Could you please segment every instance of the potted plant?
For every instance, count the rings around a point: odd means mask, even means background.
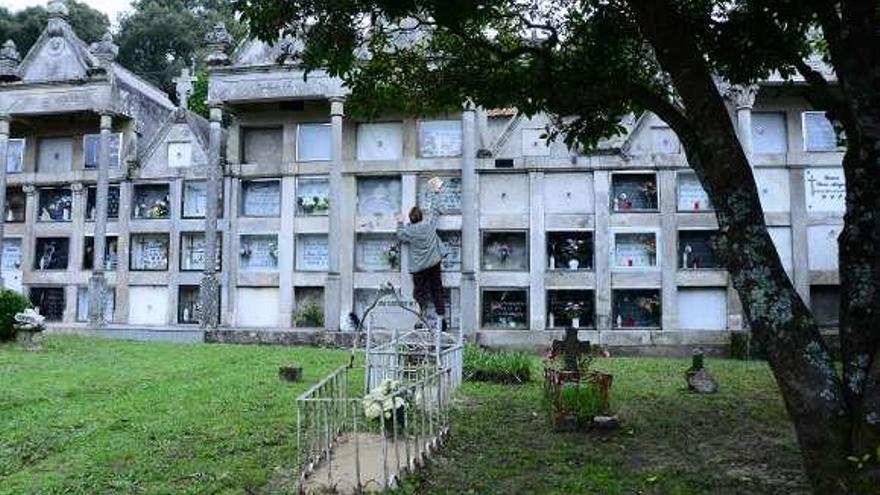
[[[405,411],[410,401],[408,392],[398,380],[385,379],[380,385],[369,392],[362,400],[365,415],[368,419],[383,422],[383,428],[386,435],[393,436],[395,432],[399,433],[404,430],[406,419]]]

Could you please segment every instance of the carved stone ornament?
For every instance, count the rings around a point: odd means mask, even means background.
[[[228,65],[232,62],[228,54],[233,42],[233,38],[227,29],[224,23],[221,22],[214,25],[211,31],[206,34],[205,39],[209,52],[205,60],[208,66],[215,66]]]
[[[742,109],[751,109],[754,105],[756,96],[758,92],[759,88],[757,85],[743,85],[735,84],[733,85],[729,85],[724,93],[725,97],[730,101],[733,102],[737,110]]]
[[[11,40],[7,40],[0,49],[0,81],[13,81],[19,79],[18,72],[18,67],[21,61],[21,56],[17,49],[15,42]]]
[[[112,34],[108,31],[103,36],[101,40],[90,45],[90,52],[103,64],[107,64],[113,62],[116,58],[120,49],[113,41]]]
[[[62,35],[64,26],[67,25],[67,20],[69,16],[69,10],[65,0],[50,0],[47,5],[48,21],[48,32],[50,36],[56,37]]]

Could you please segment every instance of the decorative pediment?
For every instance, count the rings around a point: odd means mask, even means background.
[[[204,119],[184,109],[177,109],[154,136],[145,150],[140,160],[140,177],[160,177],[180,175],[204,175],[208,163],[209,149],[209,123]]]
[[[68,11],[64,1],[56,0],[49,3],[47,10],[49,14],[49,21],[46,28],[37,40],[21,64],[18,71],[23,82],[49,82],[79,80],[87,79],[91,71],[100,68],[100,63],[89,51],[89,47],[80,39],[76,35],[67,21]]]

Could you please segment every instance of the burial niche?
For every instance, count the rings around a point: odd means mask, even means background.
[[[328,236],[325,234],[298,234],[295,239],[295,267],[297,271],[316,272],[323,272],[328,270],[329,262],[329,255]]]
[[[185,232],[181,234],[181,244],[180,271],[202,271],[205,267],[205,236],[204,232]],[[222,270],[222,237],[217,235],[217,243],[215,247],[216,271],[218,272]]]
[[[590,290],[547,290],[548,319],[547,317],[547,328],[564,328],[568,327],[579,328],[591,328],[595,326],[594,319],[595,311],[594,292]]]
[[[132,206],[132,218],[139,219],[165,219],[170,218],[170,207],[169,184],[138,184],[133,187]]]
[[[86,286],[77,287],[77,307],[76,320],[79,322],[87,322],[89,317],[89,303],[90,305],[89,288]],[[102,309],[104,322],[112,322],[114,318],[115,308],[115,288],[111,287],[106,287],[103,296],[103,307]]]
[[[331,132],[332,128],[329,123],[310,123],[298,125],[297,146],[297,161],[327,161],[331,160]]]
[[[656,289],[617,289],[612,291],[613,325],[615,329],[656,328],[661,327],[661,316],[660,291]]]
[[[838,151],[838,140],[837,135],[831,122],[826,116],[825,112],[817,111],[810,111],[802,113],[803,124],[804,150],[810,152],[817,152]]]
[[[419,126],[419,144],[420,156],[424,158],[449,157],[456,157],[461,155],[462,149],[462,129],[460,120],[437,120],[433,121],[422,121]]]
[[[277,235],[271,234],[262,234],[260,235],[241,235],[239,245],[239,265],[242,270],[261,271],[267,271],[276,270],[278,266],[279,251],[278,244]]]
[[[656,234],[652,232],[650,233],[614,233],[614,266],[621,268],[640,268],[653,267],[657,266],[657,251]]]
[[[658,212],[658,195],[656,174],[650,173],[618,173],[612,175],[612,212]]]
[[[64,317],[64,312],[66,307],[65,290],[63,287],[31,287],[29,293],[31,304],[38,309],[39,313],[46,318],[46,321],[57,322],[63,321]]]
[[[111,185],[108,187],[107,208],[107,220],[118,219],[119,213],[120,189],[118,185]],[[86,216],[86,221],[95,221],[97,210],[97,190],[96,186],[89,186],[87,190],[87,197],[85,214]]]
[[[169,245],[169,234],[131,234],[131,244],[130,263],[132,271],[167,271],[168,267]]]
[[[418,203],[420,207],[425,208],[429,207],[429,200],[433,198],[435,207],[443,214],[455,214],[461,212],[462,192],[462,185],[460,177],[454,177],[442,176],[438,178],[444,182],[442,187],[436,194],[428,182],[436,176],[420,176],[418,183]]]
[[[366,272],[381,272],[394,271],[400,269],[400,245],[395,235],[391,234],[358,234],[356,241],[355,263],[357,271]]]
[[[95,169],[99,166],[100,152],[100,134],[88,134],[84,136],[83,146],[84,144],[84,168],[89,169]],[[109,163],[109,167],[119,167],[121,154],[122,133],[115,133],[110,135],[109,144],[110,144]]]
[[[200,294],[200,287],[197,285],[181,285],[178,289],[177,323],[182,324],[195,324],[199,323]]]
[[[16,139],[8,139],[7,158],[7,173],[19,173],[23,172],[25,145],[25,139],[20,138]]]
[[[357,211],[359,217],[387,217],[392,216],[400,212],[402,195],[401,182],[400,177],[360,177],[357,181]]]
[[[490,271],[529,271],[529,258],[527,237],[528,233],[524,231],[484,231],[482,238],[482,269]]]
[[[677,210],[681,212],[695,212],[712,211],[713,207],[707,193],[704,189],[695,173],[691,172],[680,172],[677,176]]]
[[[69,239],[65,237],[46,237],[36,239],[35,247],[34,266],[34,270],[66,270],[68,266],[69,254]]]
[[[295,213],[299,216],[327,216],[330,206],[330,186],[328,177],[323,176],[321,177],[298,177],[296,183],[296,202],[297,208]]]
[[[548,270],[568,270],[572,271],[585,270],[591,270],[593,263],[593,232],[581,231],[574,231],[570,232],[547,232]]]
[[[26,208],[26,196],[21,188],[12,187],[7,189],[6,194],[6,223],[21,223],[25,222]]]
[[[67,222],[71,221],[72,209],[72,194],[71,189],[58,187],[59,188],[44,188],[39,190],[38,220],[41,222]]]
[[[482,327],[489,329],[528,329],[528,294],[526,289],[483,289],[482,294]]]
[[[679,237],[678,248],[678,268],[687,270],[710,269],[719,269],[724,267],[717,256],[714,247],[715,240],[717,236],[717,231],[711,230],[684,230],[678,232]]]
[[[106,236],[105,245],[105,262],[104,269],[108,271],[115,271],[118,265],[118,236]],[[84,239],[84,245],[82,265],[84,270],[92,270],[95,265],[94,240],[94,236],[86,236]]]
[[[276,180],[251,180],[249,181],[243,181],[241,185],[242,194],[241,207],[241,215],[247,217],[276,217],[280,216],[281,199],[280,186],[280,181]]]
[[[441,267],[442,271],[447,272],[457,272],[461,270],[461,254],[462,250],[461,239],[461,231],[439,231],[438,233],[441,243],[441,250],[442,254]]]
[[[207,181],[185,181],[183,187],[182,210],[182,218],[187,219],[199,219],[206,217],[207,207]],[[223,218],[223,205],[224,189],[221,182],[217,203],[218,218]]]

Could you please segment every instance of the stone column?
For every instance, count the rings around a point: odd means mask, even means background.
[[[0,256],[1,258],[4,248],[5,222],[6,216],[6,199],[7,177],[7,169],[8,147],[10,128],[10,120],[8,116],[0,116]],[[2,276],[2,271],[0,271],[0,288],[6,287],[5,286]]]
[[[600,331],[612,329],[612,305],[611,248],[612,236],[610,221],[610,185],[611,179],[610,172],[606,170],[598,170],[593,173],[595,197],[595,224],[594,228],[595,262],[596,327]]]
[[[94,327],[100,327],[105,325],[103,309],[104,294],[106,290],[104,273],[105,269],[105,254],[108,198],[109,192],[110,143],[112,128],[112,117],[106,113],[102,113],[100,117],[100,139],[97,176],[95,224],[94,229],[94,261],[89,290],[89,326]]]
[[[33,271],[35,243],[35,227],[38,207],[37,202],[37,189],[35,185],[31,184],[24,184],[22,189],[26,196],[25,219],[25,234],[22,239],[22,265],[23,279]]]
[[[220,285],[216,273],[216,260],[217,236],[218,202],[223,165],[221,159],[222,131],[221,127],[222,119],[222,110],[214,105],[210,110],[209,158],[207,170],[206,196],[205,235],[205,260],[202,279],[200,285],[200,304],[201,314],[199,315],[200,327],[204,329],[216,328],[219,324],[219,305]]]
[[[530,310],[530,329],[534,331],[542,331],[546,329],[547,301],[545,286],[545,269],[547,265],[545,215],[544,178],[544,172],[532,171],[529,175],[530,201],[530,236],[529,240],[530,260],[530,294],[529,298]]]
[[[473,105],[466,105],[462,114],[463,145],[462,150],[462,202],[461,206],[462,228],[461,276],[460,287],[460,323],[463,335],[470,340],[475,339],[479,326],[479,297],[476,276],[477,255],[479,244],[479,213],[476,166],[476,113]]]
[[[790,218],[792,245],[792,280],[796,290],[804,301],[809,305],[810,297],[810,276],[808,239],[809,219],[806,202],[805,177],[805,167],[799,165],[788,168],[789,176],[790,202]]]
[[[658,257],[661,273],[661,308],[662,314],[661,329],[667,331],[678,330],[678,289],[676,277],[678,269],[677,264],[677,241],[678,235],[676,217],[677,204],[676,197],[676,175],[674,170],[658,170],[658,176],[659,192],[660,196],[661,230],[657,240],[659,244]]]
[[[342,147],[344,107],[344,100],[339,97],[331,97],[330,102],[331,132],[331,160],[329,176],[330,190],[330,207],[328,219],[329,228],[328,239],[328,271],[325,289],[324,318],[325,329],[329,331],[338,331],[340,327],[342,290],[340,273],[341,265],[341,249],[343,238],[342,226],[343,182],[342,174],[343,164]]]
[[[727,92],[727,96],[735,105],[737,121],[737,132],[742,147],[747,156],[751,156],[752,150],[751,119],[751,115],[758,89],[758,85],[732,85]]]

